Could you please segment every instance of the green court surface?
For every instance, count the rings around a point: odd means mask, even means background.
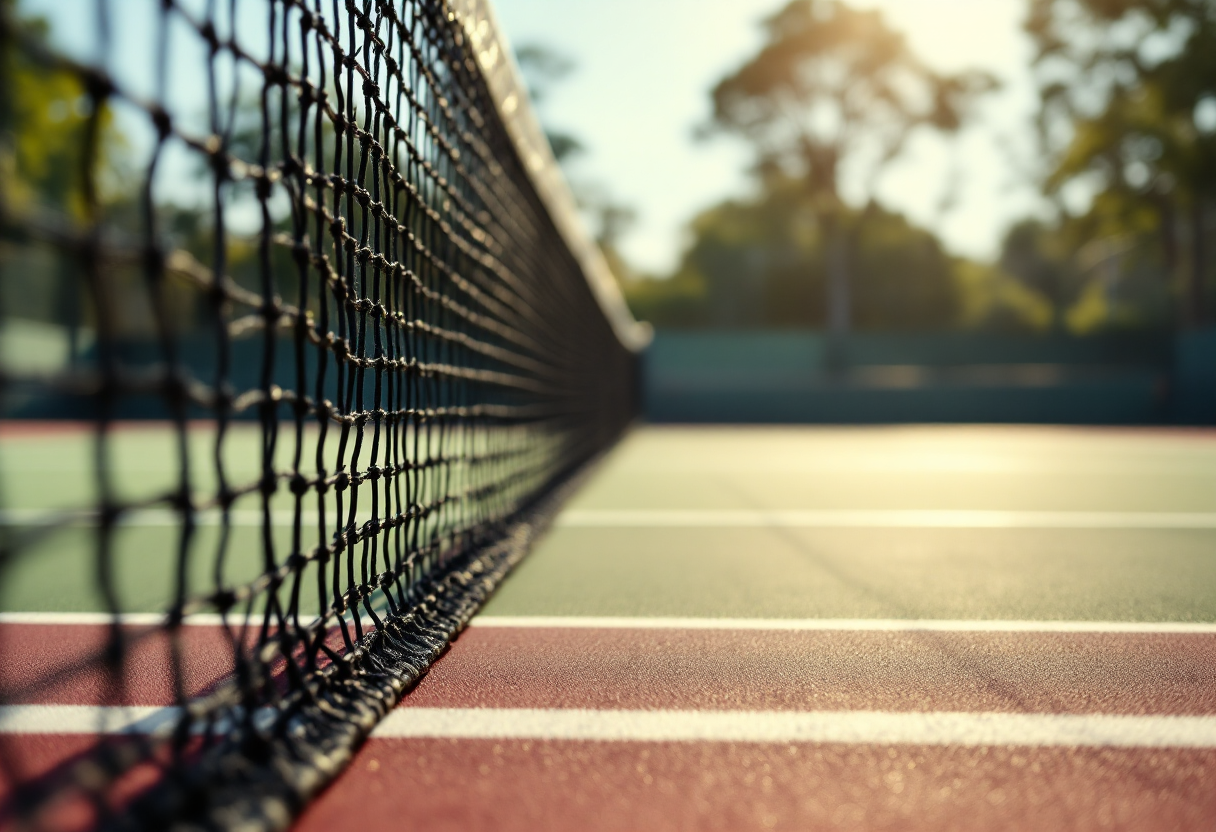
[[[720,428],[644,427],[634,431],[596,467],[556,525],[484,610],[493,615],[1028,619],[1216,622],[1216,435],[1211,433],[1026,427],[917,427],[867,428]],[[95,491],[87,434],[58,431],[0,439],[7,505],[18,512],[87,504]],[[82,526],[53,530],[37,550],[10,568],[0,595],[0,608],[12,611],[89,611],[103,608],[94,588],[92,529]],[[156,518],[118,531],[116,569],[125,610],[146,612],[163,608],[171,596],[179,532]],[[116,430],[113,475],[121,496],[135,499],[172,488],[176,469],[173,433],[165,427]],[[230,581],[253,577],[262,569],[258,528],[254,523],[235,526],[224,572]],[[256,479],[259,450],[256,426],[236,426],[225,445],[226,465],[235,482]],[[211,582],[218,527],[203,524],[191,545],[191,580],[200,588]],[[877,519],[839,527],[830,519],[768,524],[764,511],[872,512]],[[214,436],[202,429],[190,432],[195,487],[203,495],[214,487],[208,456]],[[967,512],[1007,512],[1008,527],[974,527]],[[1036,528],[1037,514],[1064,516],[1067,528]],[[286,522],[276,527],[277,541],[286,551],[291,529]],[[937,523],[932,512],[962,512],[963,520]],[[733,525],[715,522],[742,512],[759,518]],[[257,494],[238,501],[237,510],[258,511]],[[1153,528],[1133,527],[1144,516],[1166,518]],[[280,455],[291,453],[290,433],[280,445]],[[279,494],[276,504],[289,509],[288,495]]]
[[[663,509],[718,511],[800,509],[993,511],[1065,513],[1085,524],[1088,513],[1102,513],[1106,521],[1161,512],[1204,514],[1216,510],[1216,434],[1090,430],[1041,427],[920,427],[876,428],[714,428],[650,427],[636,431],[613,452],[569,506],[587,525],[557,527],[549,534],[484,610],[491,615],[540,615],[1114,620],[1129,621],[1216,621],[1216,528],[818,528],[757,524],[750,527],[663,526]],[[654,524],[629,526],[614,514],[622,509],[656,513]],[[597,511],[606,517],[605,525],[594,526]]]
[[[32,422],[0,430],[0,470],[4,523],[37,539],[6,571],[0,591],[0,610],[42,612],[97,612],[106,609],[98,590],[96,519],[79,512],[96,509],[106,488],[113,502],[127,508],[112,538],[113,576],[123,612],[161,612],[172,603],[182,538],[180,514],[170,509],[166,496],[181,492],[183,469],[199,523],[186,544],[187,595],[196,597],[215,587],[218,580],[228,587],[246,584],[267,571],[262,544],[262,496],[257,490],[263,456],[261,426],[248,422],[230,424],[218,447],[215,423],[190,424],[183,447],[175,430],[164,423],[127,422],[116,425],[108,434],[105,459],[98,461],[95,436],[87,426]],[[384,456],[391,444],[368,429],[360,443],[352,431],[344,444],[337,428],[328,431],[322,456],[327,473],[402,462]],[[460,461],[409,474],[410,483],[394,481],[400,505],[408,499],[421,505],[477,485],[476,476]],[[274,563],[281,564],[293,547],[295,498],[282,480],[270,501]],[[319,518],[315,493],[302,502],[299,551],[308,551],[337,526],[335,489],[331,488],[324,502],[326,515]],[[536,448],[540,441],[525,431],[508,428],[462,435],[462,445],[470,450]],[[277,472],[296,468],[297,438],[293,424],[279,428],[273,459]],[[319,430],[310,424],[299,436],[299,470],[316,476]],[[230,534],[224,543],[216,503],[221,468],[228,487],[240,495],[233,501]],[[436,433],[419,432],[404,439],[413,460],[434,459],[440,446]],[[361,484],[354,525],[361,525],[386,504],[382,492],[374,502],[371,484]],[[536,484],[527,471],[511,486],[524,494]],[[316,592],[302,593],[301,611],[316,612]],[[445,520],[442,510],[423,522],[420,537]],[[302,583],[310,590],[315,583],[315,563],[302,571]],[[534,458],[526,452],[512,459],[525,467]],[[350,504],[353,487],[343,497],[343,519]],[[371,575],[387,567],[381,560],[371,565]],[[376,557],[385,558],[383,549],[374,546]]]

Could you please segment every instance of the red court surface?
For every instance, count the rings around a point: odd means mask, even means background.
[[[356,816],[365,830],[398,829],[404,811],[422,827],[439,829],[650,830],[709,829],[1198,829],[1216,816],[1216,749],[1100,748],[720,741],[661,742],[498,739],[373,738],[356,759],[351,773],[305,814],[299,829],[323,830]],[[1007,712],[1057,714],[1211,714],[1216,712],[1216,639],[1211,635],[1018,633],[748,632],[680,630],[475,628],[466,633],[405,704],[414,707],[575,709]]]
[[[1216,806],[1211,785],[1216,772],[1215,751],[932,747],[818,744],[668,743],[599,743],[474,740],[371,740],[355,760],[347,777],[308,810],[296,828],[313,832],[356,825],[367,832],[411,828],[443,830],[711,830],[766,829],[970,830],[981,829],[1094,830],[1210,829]]]
[[[346,771],[297,820],[299,830],[612,830],[1209,830],[1216,825],[1216,505],[1216,446],[1203,434],[1030,428],[651,430],[636,431],[609,458],[545,539],[406,699],[380,724]],[[136,640],[123,686],[78,661],[106,638],[102,617],[18,608],[0,616],[1,680],[10,704],[0,716],[0,736],[28,776],[53,770],[105,731],[155,730],[174,697],[168,643],[160,636]],[[204,691],[223,678],[232,658],[227,635],[205,617],[183,628],[180,656],[189,695]],[[68,805],[62,828],[80,828],[88,814]],[[137,637],[152,621],[133,617],[128,630]]]
[[[1154,740],[1129,739],[1134,747],[974,744],[968,741],[896,742],[737,741],[729,739],[641,740],[630,738],[628,725],[613,739],[395,736],[391,718],[362,749],[348,773],[305,812],[298,829],[339,829],[356,820],[364,831],[401,829],[401,818],[432,829],[776,829],[833,828],[898,829],[1197,829],[1216,814],[1216,748],[1153,748]],[[929,714],[1163,716],[1207,716],[1216,713],[1216,635],[1202,633],[783,630],[709,628],[513,626],[511,619],[488,619],[464,633],[398,711],[442,709],[488,713],[597,711],[604,713],[726,714],[746,723],[749,712]],[[151,641],[135,666],[136,680],[116,702],[93,673],[72,673],[29,701],[62,706],[165,705],[173,700],[165,654]],[[3,681],[14,688],[104,634],[97,625],[9,625],[2,632],[13,651]],[[24,776],[43,774],[88,744],[89,734],[30,733],[4,738],[26,763]],[[224,639],[217,627],[187,627],[186,652],[200,664],[222,658]]]

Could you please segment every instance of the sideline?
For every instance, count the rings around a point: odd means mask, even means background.
[[[1160,634],[1216,634],[1216,623],[1202,622],[1077,621],[1041,620],[867,619],[782,619],[760,618],[518,616],[494,616],[478,615],[465,626],[476,628],[563,629],[721,630],[939,632],[1024,632]],[[75,626],[91,627],[110,625],[113,620],[109,614],[93,612],[70,613],[52,612],[0,612],[0,625]],[[163,613],[123,613],[118,616],[119,623],[130,626],[164,626],[166,619]],[[182,623],[187,626],[220,627],[224,620],[217,614],[188,615]],[[231,626],[240,627],[244,620],[239,614],[228,617]]]
[[[1216,512],[1018,511],[982,510],[924,510],[918,509],[850,510],[618,509],[571,509],[556,517],[555,526],[570,528],[695,528],[699,527],[784,528],[1062,529],[1216,529]]]
[[[619,629],[760,630],[795,631],[879,631],[902,632],[1014,632],[1196,634],[1216,634],[1216,623],[1174,622],[1019,620],[852,619],[773,619],[646,617],[482,616],[472,618],[467,626],[489,628]]]
[[[388,714],[371,733],[373,738],[523,739],[560,741],[822,743],[940,745],[972,747],[997,746],[1031,746],[1125,748],[1216,748],[1216,717],[864,711],[726,711],[439,708],[401,707]],[[0,735],[70,734],[164,734],[171,731],[180,712],[176,708],[26,705],[0,707]]]

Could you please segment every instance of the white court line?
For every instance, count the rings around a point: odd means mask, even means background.
[[[0,734],[158,734],[171,733],[180,715],[180,710],[174,707],[154,706],[114,706],[110,707],[67,705],[0,705]]]
[[[529,709],[436,709],[396,708],[373,730],[373,737],[406,738],[414,737],[610,741],[811,742],[977,746],[1159,747],[1216,748],[1216,717],[1081,715],[936,712],[823,711],[819,712],[537,710]]]
[[[817,712],[527,709],[455,709],[403,707],[394,710],[373,730],[373,738],[519,739],[585,741],[708,742],[824,742],[854,744],[902,744],[961,746],[1026,746],[1180,748],[1216,748],[1216,717],[1028,714],[947,712],[821,711]],[[0,734],[162,734],[172,730],[179,713],[175,708],[38,705],[0,707]]]
[[[0,525],[15,526],[61,526],[90,527],[96,525],[97,515],[96,511],[11,508],[0,511]],[[136,509],[122,513],[117,524],[124,527],[179,527],[182,522],[181,512],[165,509]],[[229,526],[234,527],[262,527],[263,514],[260,510],[238,509],[229,511]],[[195,512],[194,519],[197,526],[214,527],[222,525],[222,513],[214,508]],[[291,510],[273,510],[270,518],[272,527],[292,527],[295,521],[295,512]],[[305,510],[300,513],[302,526],[316,526],[320,516],[316,510]],[[337,515],[332,513],[326,516],[331,524]],[[361,522],[370,519],[369,515],[356,521]]]
[[[863,528],[1058,529],[1216,529],[1216,512],[1014,511],[984,510],[774,510],[692,509],[572,509],[559,514],[554,525],[569,528]],[[38,509],[9,509],[0,511],[0,525],[17,526],[67,525],[88,527],[95,524],[96,515],[88,512],[61,512]],[[178,527],[182,521],[179,512],[162,509],[141,509],[123,514],[118,523],[125,527]],[[255,510],[233,510],[228,519],[232,527],[261,527],[263,514]],[[197,511],[195,521],[198,526],[220,526],[222,517],[218,510]],[[271,526],[292,527],[296,514],[288,509],[271,512]],[[316,511],[302,511],[301,524],[307,527],[315,526],[319,519]]]
[[[467,626],[481,628],[650,629],[737,630],[816,631],[975,632],[1141,633],[1188,634],[1216,634],[1216,623],[1162,622],[985,620],[887,619],[811,619],[631,617],[488,616],[473,618]]]
[[[79,626],[104,626],[112,623],[114,617],[107,613],[89,612],[70,613],[58,612],[0,612],[0,624],[17,624]],[[121,613],[118,617],[120,623],[129,626],[164,626],[167,617],[162,613]],[[204,614],[189,615],[182,621],[185,626],[222,626],[223,618],[218,614]],[[229,615],[228,620],[230,625],[239,627],[245,619],[240,615]],[[260,624],[260,615],[256,619]]]
[[[475,628],[620,629],[671,629],[716,630],[943,632],[1006,632],[1216,634],[1216,623],[1194,622],[1151,622],[1028,620],[848,619],[703,618],[679,617],[482,616],[472,618],[467,626]],[[0,625],[9,624],[76,626],[105,626],[112,622],[111,616],[104,613],[0,612]],[[124,613],[118,617],[122,624],[132,626],[162,626],[166,618],[160,613]],[[183,623],[188,626],[221,626],[222,620],[218,614],[198,614],[187,617]],[[240,616],[229,616],[229,624],[237,627],[243,622]]]
[[[571,528],[717,528],[721,527],[862,528],[1125,529],[1216,529],[1216,512],[1022,511],[976,510],[847,510],[623,509],[571,509],[557,516],[556,526]]]
[[[56,734],[113,735],[117,734],[166,736],[172,734],[176,728],[182,712],[180,708],[171,706],[91,706],[69,705],[0,705],[0,735]],[[193,726],[194,733],[202,733],[209,729],[219,734],[231,729],[231,723],[224,717],[209,726],[203,719]],[[254,724],[264,726],[271,724],[277,713],[273,708],[263,708],[254,712]]]

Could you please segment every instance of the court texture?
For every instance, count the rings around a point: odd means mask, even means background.
[[[1208,430],[1098,429],[1036,426],[750,427],[641,426],[597,465],[539,543],[410,695],[380,723],[343,775],[295,822],[298,830],[738,830],[1211,829],[1216,813],[1216,432]],[[108,624],[89,569],[88,530],[64,529],[40,557],[24,560],[0,589],[1,683],[17,686],[105,643]],[[0,717],[3,739],[31,777],[60,765],[102,732],[149,720],[174,699],[170,652],[153,638],[132,659],[135,669],[121,704],[108,700],[96,675],[69,672]],[[0,437],[7,505],[17,514],[88,502],[88,428],[44,423],[6,423]],[[119,589],[127,609],[156,612],[170,592],[173,523],[149,514],[126,525]],[[158,488],[174,469],[168,427],[123,425],[113,432],[116,480],[131,491]],[[189,623],[185,647],[196,654],[223,649],[214,624],[203,615]],[[237,428],[229,444],[233,464],[256,472],[255,435]],[[259,529],[250,522],[246,545],[255,554]],[[64,807],[64,827],[83,822]]]

